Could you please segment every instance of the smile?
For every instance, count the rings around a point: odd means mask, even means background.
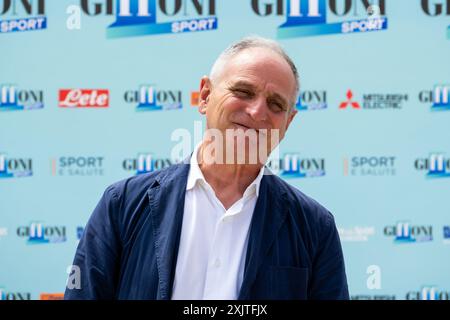
[[[259,130],[254,128],[249,127],[239,123],[233,122],[234,125],[239,129],[243,129],[245,131],[250,129],[255,130],[258,134],[259,132]]]

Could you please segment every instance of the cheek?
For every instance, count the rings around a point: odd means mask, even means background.
[[[221,113],[225,110],[223,109],[228,109],[229,107],[232,103],[234,99],[228,95],[226,94],[224,95],[217,95],[211,96],[211,98],[209,104],[210,113]]]
[[[275,129],[279,129],[280,133],[283,132],[285,132],[287,124],[287,120],[285,112],[280,114],[273,114],[272,118],[271,116],[272,127]]]
[[[245,109],[245,103],[238,99],[234,97],[228,97],[228,98],[223,100],[223,107],[224,111],[228,113]]]
[[[210,128],[219,128],[223,127],[229,116],[228,115],[230,112],[228,105],[223,103],[223,99],[219,100],[215,100],[211,99],[209,103],[211,105],[207,108],[206,115],[208,126]]]
[[[245,111],[245,104],[237,99],[235,98],[231,97],[227,99],[223,99],[217,109],[217,116],[223,120],[227,121],[233,119],[237,117],[238,119],[240,113]]]

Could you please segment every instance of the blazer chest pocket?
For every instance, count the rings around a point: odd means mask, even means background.
[[[302,300],[307,299],[308,279],[308,268],[302,268],[286,266],[270,266],[267,275],[268,287],[270,291],[268,293],[269,299],[280,300],[295,300],[300,299]]]

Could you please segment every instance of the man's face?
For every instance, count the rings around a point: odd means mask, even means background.
[[[202,78],[200,96],[200,112],[206,115],[207,129],[213,128],[218,129],[224,134],[227,129],[255,129],[258,134],[260,129],[266,129],[269,135],[270,142],[270,129],[279,129],[279,140],[282,140],[288,127],[297,112],[292,111],[296,89],[296,82],[292,70],[286,61],[276,53],[268,49],[262,48],[251,48],[243,51],[230,59],[222,69],[212,84],[208,77]],[[273,149],[277,145],[269,147]]]

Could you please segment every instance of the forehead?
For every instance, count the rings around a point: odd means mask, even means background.
[[[248,82],[263,89],[267,88],[282,93],[289,96],[295,94],[296,82],[292,69],[282,56],[272,50],[264,48],[250,48],[242,51],[229,59],[224,65],[221,80],[229,84],[240,82]]]

